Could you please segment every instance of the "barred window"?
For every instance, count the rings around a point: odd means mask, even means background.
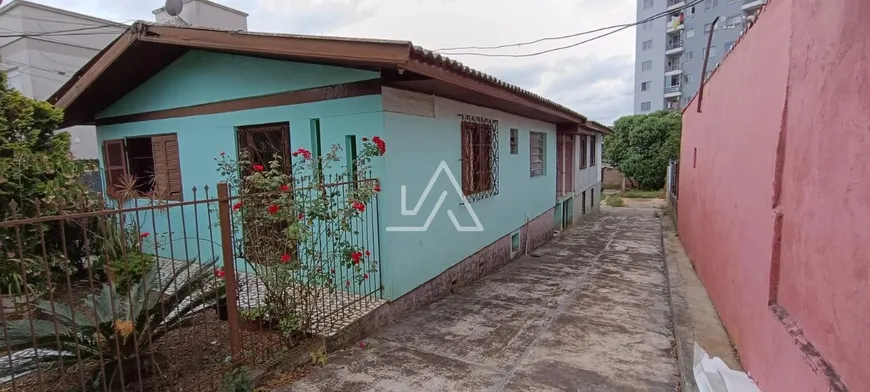
[[[538,132],[530,132],[530,177],[534,178],[545,174],[546,144],[546,134]]]
[[[461,142],[462,185],[463,191],[468,201],[475,201],[490,197],[498,194],[498,121],[490,119],[466,115],[460,115],[462,119],[461,126]]]

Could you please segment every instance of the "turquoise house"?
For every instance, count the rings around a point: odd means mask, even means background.
[[[162,197],[186,216],[207,216],[208,208],[190,203],[206,197],[204,187],[209,185],[212,198],[216,184],[222,180],[213,159],[223,152],[234,157],[241,145],[267,136],[282,155],[302,147],[317,152],[337,144],[346,152],[357,151],[363,138],[381,137],[387,144],[387,154],[372,161],[372,175],[383,189],[364,219],[372,229],[366,243],[379,257],[379,295],[388,302],[408,297],[409,308],[475,279],[548,241],[552,237],[557,199],[557,135],[605,132],[588,124],[585,117],[565,107],[406,42],[254,33],[137,23],[93,59],[50,99],[65,112],[65,126],[94,124],[104,153],[100,161],[107,185],[122,173],[133,174],[144,159],[168,174],[160,186],[167,191]],[[143,216],[155,233],[170,232],[174,257],[183,249],[190,258],[220,257],[220,238],[203,238],[209,223],[184,223],[170,212],[169,216]]]

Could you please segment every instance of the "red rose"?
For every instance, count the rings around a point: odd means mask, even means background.
[[[226,152],[222,151],[220,154],[221,157],[222,155],[222,157],[226,155]]]
[[[300,220],[300,221],[304,219],[305,215],[303,213],[299,213],[298,216],[298,220]]]
[[[377,192],[381,192],[381,188],[379,184],[378,184],[373,187],[373,191],[377,193]]]
[[[290,261],[290,256],[287,254],[283,254],[281,257],[281,259],[282,263],[286,263]]]
[[[144,232],[140,234],[140,238],[146,238],[150,236],[150,233],[148,232]]]
[[[308,160],[311,159],[312,155],[312,153],[308,150],[304,148],[300,148],[296,151],[296,154],[301,155],[302,155],[304,159]]]
[[[291,155],[294,157],[298,156],[298,153],[297,152],[293,152]]]
[[[366,207],[364,206],[366,205],[358,201],[357,201],[353,203],[352,207],[356,210],[360,212],[364,212]]]
[[[225,273],[223,269],[219,268],[216,268],[214,273],[215,277],[221,278],[225,277]]]
[[[367,137],[363,137],[362,140],[363,142],[367,142],[369,139]]]
[[[367,257],[371,255],[371,253],[368,249],[367,251],[366,249],[365,254]]]
[[[359,345],[361,349],[365,349],[367,347],[367,343],[363,341],[361,341],[360,340]]]
[[[355,265],[359,264],[362,257],[362,252],[353,252],[351,255],[352,260]]]
[[[268,207],[268,213],[272,215],[276,214],[279,210],[279,206],[274,204],[273,204]]]
[[[348,288],[351,284],[350,280],[346,280],[345,284]]]
[[[288,187],[285,183],[284,185],[281,185],[279,189],[282,191],[288,191],[289,189],[289,185]]]
[[[363,275],[363,279],[366,280],[370,277],[369,276],[367,273]]]
[[[241,209],[243,203],[241,202],[243,201],[238,201],[240,202],[235,203],[232,207],[234,211],[237,211]]]
[[[256,164],[254,165],[253,166],[253,170],[259,172],[264,170],[264,166],[262,165]]]
[[[377,136],[373,137],[372,142],[375,143],[379,151],[380,155],[384,155],[386,151],[386,145],[384,141],[380,137]]]
[[[333,268],[331,268],[330,271],[331,274],[335,274],[335,269]]]

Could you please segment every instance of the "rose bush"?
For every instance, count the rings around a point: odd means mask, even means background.
[[[265,287],[264,300],[256,309],[243,310],[242,314],[255,315],[281,330],[289,345],[294,346],[320,314],[317,306],[325,296],[343,287],[347,290],[354,284],[363,285],[379,267],[371,251],[358,243],[366,206],[380,189],[376,180],[359,180],[359,176],[369,171],[371,159],[384,155],[387,146],[381,138],[375,136],[370,143],[365,137],[358,158],[336,171],[332,167],[341,161],[339,154],[342,148],[336,145],[322,157],[315,157],[308,149],[300,148],[291,154],[290,173],[286,173],[286,166],[279,155],[267,163],[252,162],[249,154],[243,151],[237,160],[223,153],[216,158],[218,170],[232,190],[235,199],[232,205],[235,256],[246,263]]]

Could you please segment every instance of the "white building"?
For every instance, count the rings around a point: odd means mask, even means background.
[[[9,84],[29,97],[42,100],[49,97],[81,67],[126,29],[127,25],[23,0],[15,0],[0,8],[0,68],[7,73]],[[94,127],[78,126],[64,130],[71,133],[72,151],[76,157],[84,159],[96,159],[98,155]]]
[[[7,72],[9,85],[31,98],[45,100],[61,87],[80,68],[128,28],[128,25],[24,0],[13,0],[0,9],[0,70]],[[206,0],[186,0],[180,17],[186,24],[238,30],[247,30],[246,13]],[[96,159],[99,155],[94,126],[77,126],[62,130],[71,133],[72,153],[79,159]],[[170,17],[161,7],[153,12],[156,22],[179,23],[178,19]],[[161,5],[164,0],[151,0]]]
[[[238,10],[207,0],[183,0],[183,8],[179,16],[181,20],[168,15],[164,7],[154,10],[155,21],[159,23],[176,24],[180,22],[195,26],[211,27],[232,30],[240,30],[247,31],[247,18],[248,14]]]

